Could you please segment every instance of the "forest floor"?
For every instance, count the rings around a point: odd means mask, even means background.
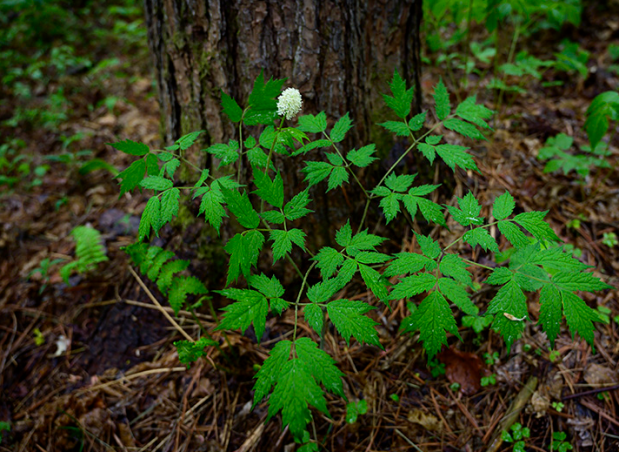
[[[264,403],[251,410],[254,367],[262,364],[274,340],[257,343],[251,336],[229,331],[224,356],[213,350],[188,369],[180,363],[173,342],[180,337],[142,289],[121,247],[133,243],[146,197],[136,192],[119,198],[118,184],[106,168],[83,174],[83,163],[97,158],[122,171],[131,160],[105,144],[128,138],[161,148],[159,113],[144,37],[136,11],[110,10],[90,32],[94,37],[88,52],[94,64],[84,71],[75,57],[62,72],[57,60],[53,77],[30,80],[30,96],[17,97],[15,85],[0,106],[0,156],[7,160],[0,173],[0,243],[0,451],[293,451],[293,439],[277,417],[266,423],[267,411]],[[549,451],[553,433],[564,432],[574,451],[618,451],[618,248],[605,233],[618,235],[618,133],[614,125],[609,142],[609,168],[595,169],[583,178],[574,171],[544,173],[545,162],[536,157],[548,138],[564,132],[581,145],[588,143],[583,128],[586,108],[598,93],[618,89],[618,76],[607,53],[609,44],[618,44],[618,16],[600,17],[585,9],[582,26],[563,29],[562,34],[590,53],[587,75],[564,73],[562,86],[545,87],[534,77],[522,82],[523,94],[506,93],[487,143],[472,146],[482,175],[456,171],[456,195],[475,190],[487,210],[496,196],[508,190],[523,210],[546,210],[553,229],[594,272],[615,289],[583,296],[591,307],[598,308],[606,322],[596,323],[594,351],[580,338],[573,339],[564,324],[553,351],[540,327],[533,321],[509,352],[498,334],[487,328],[477,335],[471,328],[459,328],[465,342],[450,338],[451,346],[430,369],[418,341],[398,334],[398,326],[405,315],[404,302],[377,314],[384,351],[355,343],[349,349],[328,333],[327,350],[342,371],[350,400],[366,399],[368,411],[349,424],[343,399],[329,398],[330,418],[314,412],[313,432],[329,451],[510,451],[514,445],[497,438],[502,429],[515,422],[530,429],[524,450]],[[109,260],[90,273],[63,282],[58,269],[75,253],[70,231],[78,225],[91,225],[102,233]],[[170,247],[196,269],[201,266],[191,241],[208,225],[196,224],[163,235],[158,245]],[[469,77],[469,87],[457,90],[461,100],[472,93],[494,110],[496,93],[484,88],[490,75]],[[441,76],[448,82],[456,77],[440,65],[428,65],[423,69],[424,108],[432,104],[431,91]],[[543,33],[528,50],[542,60],[556,52],[559,39]],[[176,319],[192,336],[200,332],[191,313],[182,311]],[[292,322],[290,314],[268,321],[272,339]],[[197,314],[203,328],[212,329],[217,323],[205,307]],[[532,321],[539,317],[536,295],[528,300]],[[479,375],[481,367],[490,384],[480,387]],[[411,247],[411,236],[401,238],[403,250]],[[481,308],[489,296],[481,294],[478,303]]]

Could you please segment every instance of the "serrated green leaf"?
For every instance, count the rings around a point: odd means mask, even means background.
[[[173,280],[175,274],[180,272],[186,269],[189,265],[189,261],[183,260],[174,260],[163,265],[162,269],[156,282],[158,288],[163,294],[167,294],[169,289],[172,284]]]
[[[422,127],[423,126],[426,119],[426,116],[427,112],[425,111],[416,115],[410,119],[408,123],[408,127],[413,131],[419,131]]]
[[[431,193],[432,192],[436,189],[441,186],[441,184],[435,185],[431,185],[425,184],[427,185],[423,185],[411,188],[408,193],[413,196],[424,196]]]
[[[366,265],[362,264],[358,264],[359,271],[366,285],[380,301],[382,301],[387,304],[388,293],[387,290],[387,282],[383,276],[379,272],[372,268]]]
[[[286,301],[280,298],[270,298],[269,301],[270,306],[272,313],[275,313],[279,315],[289,307],[289,302]]]
[[[438,281],[439,290],[445,297],[454,303],[459,309],[467,314],[474,316],[478,316],[478,309],[472,302],[467,291],[454,280],[447,278],[440,278]]]
[[[168,294],[170,304],[176,316],[185,303],[187,294],[193,294],[198,295],[207,293],[206,287],[196,278],[192,276],[185,276],[181,277],[175,277],[172,281]]]
[[[529,320],[526,300],[526,296],[515,281],[512,279],[500,288],[500,289],[490,303],[488,312],[492,314],[496,314],[493,324],[493,329],[502,335],[509,349],[516,339],[520,338],[525,327],[524,321]]]
[[[137,156],[143,156],[149,153],[149,149],[147,145],[127,139],[128,140],[121,141],[114,143],[106,143],[115,149],[130,155]]]
[[[269,211],[263,212],[262,217],[263,218],[267,221],[274,224],[283,224],[285,220],[285,216],[279,211]]]
[[[436,241],[429,237],[421,235],[414,231],[419,245],[424,255],[432,259],[437,259],[441,253],[441,249]]]
[[[561,290],[562,303],[564,308],[564,312],[569,329],[573,338],[578,334],[589,344],[593,347],[594,339],[594,327],[593,322],[601,322],[600,316],[592,309],[580,298],[573,293]]]
[[[499,252],[499,248],[496,241],[489,233],[486,229],[480,228],[476,228],[466,232],[463,236],[463,240],[467,243],[474,247],[477,245],[479,245],[486,251],[490,250],[494,252]]]
[[[278,298],[284,295],[285,291],[282,285],[275,275],[270,278],[265,275],[261,273],[260,275],[253,275],[248,278],[248,284],[255,289],[262,293],[265,297],[272,298]]]
[[[546,271],[535,265],[527,263],[519,267],[518,271],[515,273],[514,278],[515,282],[525,291],[536,291],[538,290],[549,281],[549,279]]]
[[[346,157],[351,163],[359,167],[366,167],[379,158],[373,156],[376,150],[375,148],[375,144],[371,144],[361,148],[358,150],[353,150],[349,151]]]
[[[452,206],[447,206],[450,213],[457,222],[462,226],[481,225],[484,223],[484,218],[479,216],[480,214],[481,207],[480,205],[471,192],[469,192],[464,198],[457,198],[458,200],[459,208]]]
[[[427,270],[432,271],[436,266],[435,261],[421,254],[404,252],[395,255],[396,259],[392,261],[384,272],[384,276],[389,277],[413,273],[415,273],[426,267]]]
[[[258,372],[254,378],[257,380],[253,389],[254,391],[253,408],[268,395],[272,388],[276,383],[281,370],[288,360],[291,352],[292,342],[287,340],[283,340],[276,343],[274,347]]]
[[[229,144],[225,144],[221,143],[215,144],[206,149],[202,150],[206,152],[213,155],[220,160],[218,168],[229,165],[237,161],[239,157],[239,143],[234,140],[230,140]]]
[[[398,193],[389,192],[388,195],[382,198],[379,204],[386,218],[386,223],[390,223],[397,215],[400,211],[400,200],[403,196],[402,194]]]
[[[166,261],[174,257],[176,255],[172,252],[167,250],[163,250],[159,249],[162,250],[153,259],[148,262],[148,266],[144,270],[147,270],[146,274],[149,279],[153,281],[157,280],[162,267]],[[156,249],[159,247],[152,247],[148,250]],[[143,269],[141,267],[141,272]]]
[[[475,162],[472,156],[465,152],[468,148],[461,146],[449,144],[443,144],[435,147],[435,151],[454,172],[456,166],[465,169],[470,169],[479,172]]]
[[[562,317],[562,304],[561,295],[558,289],[551,284],[546,284],[542,289],[540,293],[540,310],[539,323],[547,335],[552,347],[554,347],[555,340],[560,332],[560,324]]]
[[[335,166],[339,166],[344,164],[344,160],[336,153],[325,153],[325,155],[331,164]]]
[[[326,116],[325,112],[319,112],[316,116],[312,115],[308,115],[300,116],[298,120],[298,129],[303,132],[314,133],[321,133],[325,131],[327,127],[327,123]]]
[[[245,235],[241,234],[237,234],[230,239],[226,244],[224,248],[227,253],[231,255],[228,269],[227,286],[232,282],[237,280],[240,273],[242,273],[246,279],[250,277],[250,271],[251,267],[256,265],[261,250],[265,240],[263,235],[259,231],[253,230],[247,232]]]
[[[260,223],[260,219],[257,213],[254,209],[250,201],[248,196],[245,192],[241,193],[236,190],[223,189],[222,192],[228,208],[230,212],[234,214],[237,219],[242,226],[248,229],[252,229],[257,228]]]
[[[225,297],[237,301],[223,308],[226,313],[215,330],[222,330],[227,329],[229,330],[240,329],[243,334],[251,324],[253,324],[259,344],[265,329],[266,319],[268,312],[268,304],[267,300],[263,295],[256,291],[244,289],[236,289],[232,288],[218,291],[214,291]]]
[[[422,302],[416,311],[412,314],[412,322],[420,332],[420,338],[430,358],[434,357],[443,345],[447,345],[447,337],[446,333],[451,333],[460,338],[455,320],[448,303],[441,293],[434,291],[429,294]]]
[[[497,285],[501,285],[505,284],[512,279],[514,274],[507,268],[503,267],[499,267],[494,269],[492,273],[489,276],[486,281],[487,284]]]
[[[350,282],[357,271],[359,265],[353,260],[346,260],[343,264],[337,276],[333,281],[336,292],[347,285]]]
[[[555,233],[548,223],[543,220],[548,211],[542,212],[527,212],[516,215],[513,219],[514,221],[523,227],[536,238],[541,241],[543,240],[560,241],[559,237]]]
[[[523,233],[519,227],[510,221],[506,220],[498,222],[498,229],[515,248],[522,248],[527,246],[531,243],[527,236]]]
[[[392,132],[396,134],[396,136],[410,136],[411,132],[407,124],[403,122],[391,121],[386,121],[388,122],[379,123],[379,125]]]
[[[331,130],[330,135],[331,140],[336,143],[342,141],[347,133],[352,127],[352,121],[349,116],[348,111],[344,116],[339,119]]]
[[[346,251],[349,255],[354,256],[360,251],[375,251],[375,247],[380,245],[387,239],[373,234],[369,234],[367,230],[363,230],[352,237],[349,243],[346,247]]]
[[[365,264],[373,264],[382,263],[386,262],[392,258],[390,256],[382,253],[373,252],[369,251],[361,251],[355,255],[355,259],[358,263]]]
[[[255,185],[257,186],[257,190],[253,192],[266,202],[276,207],[281,208],[283,207],[284,193],[284,189],[282,177],[281,178],[279,171],[272,182],[271,178],[267,174],[255,168],[253,171]]]
[[[147,176],[157,176],[160,172],[159,164],[158,162],[158,158],[153,154],[149,153],[146,157],[145,162],[146,160],[146,164]]]
[[[215,228],[219,236],[219,231],[224,217],[228,217],[223,206],[224,199],[220,190],[218,189],[209,188],[202,198],[199,210],[199,215],[204,214],[207,221]]]
[[[425,138],[425,143],[433,146],[438,144],[441,140],[443,136],[441,135],[430,135]]]
[[[435,110],[437,116],[440,121],[444,120],[450,113],[450,101],[448,92],[442,80],[435,86],[434,92]]]
[[[317,344],[309,338],[299,338],[295,343],[295,350],[297,355],[308,372],[321,384],[330,392],[346,399],[343,388],[342,379],[344,375],[335,365],[336,363],[326,352],[318,348]]]
[[[144,177],[146,169],[146,163],[144,159],[141,159],[134,162],[127,168],[116,176],[116,178],[121,179],[120,188],[120,193],[119,198],[127,192],[130,192],[137,187]]]
[[[142,241],[145,237],[148,238],[151,228],[154,230],[157,235],[161,226],[160,201],[157,196],[152,196],[149,200],[146,205],[141,217],[138,234],[138,240]]]
[[[434,146],[428,145],[430,144],[420,143],[418,146],[418,150],[420,150],[424,156],[428,159],[432,165],[436,157],[436,152]]]
[[[447,129],[452,130],[466,137],[474,139],[484,140],[488,141],[480,131],[473,125],[464,121],[454,118],[444,120],[443,124]]]
[[[304,315],[304,319],[313,329],[317,334],[320,338],[323,333],[323,328],[324,322],[323,318],[324,316],[321,307],[316,304],[309,304],[304,307],[303,311]]]
[[[374,326],[379,324],[363,314],[375,309],[362,301],[355,301],[342,299],[330,302],[327,306],[327,312],[330,319],[338,331],[343,337],[349,347],[351,335],[361,343],[365,343],[377,346],[383,349]]]
[[[342,264],[345,259],[343,255],[334,249],[330,247],[322,247],[319,251],[311,260],[317,261],[317,266],[320,270],[322,278],[325,279],[330,278],[334,274],[338,267]]]
[[[225,92],[221,91],[222,97],[221,105],[222,105],[224,113],[228,115],[231,121],[236,123],[241,121],[243,115],[243,111],[236,101]]]
[[[451,277],[458,281],[471,287],[472,283],[471,275],[467,269],[468,264],[461,259],[458,255],[449,253],[444,255],[439,265],[439,269],[443,275]]]
[[[317,184],[329,176],[334,168],[332,165],[327,162],[319,161],[318,162],[312,161],[306,161],[306,167],[301,170],[304,173],[306,173],[306,178],[303,180],[308,182],[310,186],[316,185]]]
[[[249,108],[244,117],[244,124],[249,126],[252,125],[263,124],[267,125],[272,124],[277,115],[277,103],[275,99],[280,93],[285,79],[271,79],[265,84],[263,71],[254,82],[253,89],[248,99]]]
[[[329,177],[328,184],[328,192],[340,186],[344,183],[349,183],[349,174],[344,167],[337,166],[333,168],[333,169]]]
[[[514,210],[515,206],[515,202],[513,197],[506,191],[505,193],[495,199],[493,205],[493,217],[497,220],[503,220],[510,216]]]
[[[288,220],[292,221],[303,217],[312,212],[312,210],[305,208],[310,201],[308,190],[307,189],[297,194],[295,197],[294,197],[285,205],[284,210],[284,214]]]
[[[580,273],[574,272],[561,271],[552,276],[552,282],[560,289],[568,291],[585,291],[592,292],[611,288],[613,287],[603,282],[591,273],[579,272]]]
[[[304,154],[314,149],[325,147],[331,147],[332,143],[330,140],[324,139],[313,141],[306,144],[294,152],[292,155],[297,155]]]
[[[456,110],[456,115],[479,126],[488,129],[492,128],[484,121],[491,118],[494,112],[483,105],[479,104],[476,104],[476,96],[471,96],[459,104]]]
[[[204,182],[208,179],[210,173],[208,169],[207,169],[202,170],[202,171],[199,179],[194,186],[194,188],[198,188],[202,186]]]
[[[579,272],[589,267],[573,257],[572,254],[563,251],[561,247],[559,247],[542,250],[533,258],[532,263],[544,266],[547,269],[571,272]]]
[[[172,188],[162,194],[160,211],[161,215],[161,221],[162,225],[172,220],[172,218],[178,214],[179,204],[180,190],[177,188]]]
[[[171,180],[162,177],[156,176],[149,176],[143,180],[139,183],[142,188],[151,189],[159,191],[167,190],[173,186],[173,184]]]
[[[383,97],[389,108],[393,110],[396,115],[401,118],[404,118],[409,115],[411,108],[411,104],[413,100],[413,87],[406,90],[406,83],[397,71],[395,71],[393,77],[390,87],[393,97],[384,94]]]
[[[201,130],[199,131],[192,132],[183,136],[176,141],[178,145],[180,150],[184,151],[193,145],[197,139],[205,130]]]
[[[333,279],[328,279],[313,285],[308,288],[307,295],[309,300],[314,303],[324,303],[330,300],[333,295],[335,294],[338,289]]]
[[[347,220],[347,223],[340,228],[335,235],[335,239],[338,245],[345,247],[349,245],[351,241],[352,235],[352,229],[349,220]]]
[[[201,337],[197,342],[183,340],[174,342],[180,362],[186,365],[189,370],[190,364],[196,361],[201,357],[206,355],[204,347],[218,345],[218,343],[206,337]]]
[[[161,169],[158,176],[162,176],[167,175],[168,179],[173,179],[174,175],[174,174],[180,165],[180,161],[179,160],[175,158],[165,163]]]
[[[269,162],[269,168],[274,171],[276,170],[275,166],[271,160],[270,162],[268,156],[260,147],[256,146],[251,148],[247,152],[247,157],[252,167],[254,167],[265,170],[264,169]]]
[[[273,246],[273,255],[274,263],[292,251],[292,243],[298,245],[301,249],[305,251],[305,233],[298,229],[293,229],[289,230],[270,230],[270,240],[274,241]]]
[[[432,201],[416,196],[412,196],[409,194],[403,197],[403,203],[413,218],[417,212],[417,207],[419,209],[425,219],[429,222],[435,223],[445,227],[446,225],[442,207]]]
[[[403,193],[407,191],[413,182],[416,176],[414,175],[404,175],[396,176],[393,172],[385,179],[385,185],[389,188],[394,191]]]
[[[437,279],[433,274],[427,273],[421,273],[415,275],[409,276],[402,279],[399,283],[394,286],[389,298],[392,300],[397,300],[412,297],[421,293],[432,290],[437,283]]]

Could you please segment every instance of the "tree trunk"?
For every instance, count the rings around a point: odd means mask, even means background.
[[[389,92],[388,83],[396,69],[415,91],[413,111],[420,106],[420,55],[419,26],[422,15],[421,0],[348,0],[322,2],[282,0],[234,0],[223,2],[211,0],[145,0],[149,44],[155,63],[165,140],[168,144],[186,133],[205,129],[204,144],[226,142],[235,135],[234,127],[220,107],[221,89],[244,106],[258,73],[263,69],[266,78],[287,78],[284,87],[298,88],[304,99],[302,114],[325,112],[331,124],[349,111],[355,127],[349,132],[344,151],[373,142],[386,162],[393,161],[390,150],[395,146],[393,135],[382,130],[376,123],[394,118],[385,105],[381,93]],[[324,186],[311,192],[316,213],[304,229],[309,233],[308,242],[313,248],[333,240],[328,230],[361,212],[365,201],[352,184],[336,196],[324,195]],[[277,160],[291,193],[285,193],[288,199],[300,190],[302,176],[297,172],[302,166],[300,159]],[[367,172],[364,177],[369,183],[377,178]],[[231,233],[223,231],[223,239]]]

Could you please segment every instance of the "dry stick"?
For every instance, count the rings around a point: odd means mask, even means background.
[[[76,394],[80,394],[85,392],[92,391],[100,389],[117,384],[125,382],[129,382],[131,380],[148,375],[153,374],[168,372],[182,372],[187,371],[187,367],[174,367],[170,368],[166,368],[152,369],[140,372],[126,376],[121,376],[119,379],[97,385],[96,386],[86,387],[77,391]]]
[[[143,282],[130,265],[129,270],[134,277],[150,299],[157,306],[159,310],[166,318],[187,340],[191,342],[195,342],[193,338],[181,328],[178,324],[168,313],[164,308],[157,300]]]
[[[596,394],[602,392],[606,392],[616,390],[618,390],[619,386],[620,385],[613,385],[615,386],[606,387],[595,389],[588,391],[583,392],[569,395],[563,397],[562,400],[566,400],[584,396]]]
[[[515,398],[508,411],[495,434],[490,446],[487,450],[487,452],[493,452],[497,451],[503,442],[501,436],[501,432],[508,429],[511,425],[515,423],[520,413],[526,405],[534,392],[538,384],[538,377],[530,377],[525,386],[521,390]]]

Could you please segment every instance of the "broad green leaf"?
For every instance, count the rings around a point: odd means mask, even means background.
[[[481,132],[473,125],[464,121],[454,118],[447,119],[442,123],[447,129],[452,130],[464,136],[472,139],[487,140]]]
[[[203,348],[210,346],[219,345],[218,343],[206,337],[202,337],[196,342],[184,340],[174,342],[179,357],[179,361],[187,366],[188,370],[190,368],[190,364],[196,361],[201,357],[207,355]]]
[[[580,335],[587,343],[593,346],[594,340],[594,327],[593,322],[600,322],[601,320],[597,312],[592,309],[580,298],[574,294],[563,290],[561,293],[563,305],[567,323],[573,339],[576,333]]]
[[[160,199],[156,196],[152,196],[149,200],[146,205],[141,217],[138,234],[138,240],[141,241],[149,236],[151,228],[154,230],[157,235],[162,224],[160,210]]]
[[[421,293],[429,291],[433,289],[437,283],[437,279],[433,274],[427,273],[422,273],[410,276],[409,276],[402,279],[399,283],[395,285],[390,295],[390,300],[397,300],[412,297]]]
[[[324,303],[330,300],[331,298],[336,292],[338,290],[333,279],[328,279],[313,285],[308,288],[307,295],[309,300],[314,303]]]
[[[380,245],[387,239],[373,234],[369,234],[367,230],[363,230],[351,238],[349,243],[346,246],[346,251],[349,255],[354,256],[360,251],[375,251],[375,247]],[[338,238],[336,238],[337,243],[341,244],[341,246],[345,246],[338,242]]]
[[[373,156],[376,150],[374,144],[370,144],[361,148],[358,150],[352,150],[347,154],[346,158],[353,164],[359,167],[366,167],[379,158]]]
[[[358,264],[359,270],[362,277],[367,286],[379,300],[383,301],[388,304],[386,300],[388,298],[387,287],[386,288],[387,281],[382,276],[379,272],[368,266],[362,264]]]
[[[262,199],[275,207],[281,208],[283,207],[284,193],[283,180],[278,171],[273,181],[271,179],[267,174],[255,168],[253,171],[254,178],[254,182],[258,189],[253,192],[259,196]]]
[[[570,253],[564,252],[561,247],[556,247],[542,250],[536,255],[532,261],[533,264],[541,265],[548,269],[571,272],[579,272],[589,267],[573,257]]]
[[[426,119],[426,116],[427,112],[425,111],[423,112],[418,114],[411,118],[408,123],[408,127],[413,131],[419,131],[422,127],[423,126]]]
[[[497,285],[501,285],[505,284],[513,278],[513,272],[507,268],[503,267],[499,267],[494,269],[492,273],[489,276],[486,281],[487,284]]]
[[[527,246],[530,244],[530,240],[528,238],[517,225],[510,221],[506,220],[504,221],[499,221],[498,225],[498,229],[515,248],[522,248]]]
[[[227,94],[221,90],[222,98],[221,102],[223,109],[224,113],[228,115],[231,121],[236,123],[241,121],[243,115],[243,111],[236,101],[231,97]]]
[[[335,365],[336,363],[326,352],[318,348],[317,344],[309,338],[299,338],[295,343],[295,350],[297,355],[308,372],[321,384],[330,392],[347,400],[343,389],[342,378],[344,375]]]
[[[201,130],[199,131],[192,132],[183,136],[176,141],[178,145],[180,150],[184,151],[193,145],[198,137],[205,131]]]
[[[431,193],[432,192],[436,189],[442,185],[440,184],[436,185],[423,185],[411,188],[408,193],[413,196],[424,196]]]
[[[341,166],[337,166],[333,168],[333,169],[329,177],[328,182],[328,192],[340,186],[344,183],[349,183],[349,174],[345,168]]]
[[[269,166],[271,170],[275,171],[276,170],[275,166],[271,160],[270,162],[268,156],[260,147],[256,146],[251,148],[247,152],[247,156],[248,160],[252,166],[261,169],[265,168],[269,161]]]
[[[325,155],[331,164],[335,166],[340,166],[344,164],[344,161],[342,157],[336,153],[325,153]]]
[[[422,143],[421,142],[418,146],[418,150],[428,159],[432,165],[436,157],[436,154],[434,146],[428,144]]]
[[[392,258],[390,256],[382,253],[373,252],[369,251],[362,251],[356,254],[355,259],[358,263],[363,264],[373,264],[382,263],[386,262]]]
[[[416,311],[412,314],[412,321],[416,328],[420,330],[420,340],[424,342],[424,347],[428,354],[429,359],[435,356],[439,351],[443,345],[447,345],[447,337],[446,333],[452,333],[460,339],[456,322],[447,301],[437,290],[429,294],[422,302]]]
[[[555,340],[560,332],[560,324],[562,317],[562,298],[559,290],[551,284],[546,284],[542,289],[540,293],[540,312],[539,323],[547,335],[552,347],[554,347]]]
[[[406,90],[406,83],[397,71],[395,71],[393,77],[390,87],[393,97],[384,94],[383,97],[389,108],[393,110],[396,115],[401,118],[405,118],[409,115],[411,108],[411,104],[413,100],[413,87]]]
[[[273,246],[273,257],[274,263],[292,251],[292,243],[298,245],[301,249],[305,251],[305,233],[298,229],[293,229],[289,230],[270,230],[270,240],[274,241]]]
[[[413,273],[415,273],[426,267],[427,270],[432,271],[436,266],[435,261],[421,254],[404,252],[395,255],[396,259],[392,261],[384,272],[384,276],[389,277]]]
[[[412,196],[411,192],[415,189],[411,189],[408,194],[403,197],[403,202],[406,208],[413,218],[417,212],[418,207],[422,215],[428,222],[432,222],[445,227],[446,225],[442,207],[427,199],[416,196]]]
[[[265,239],[261,232],[254,230],[248,232],[244,235],[242,234],[237,234],[230,239],[226,244],[224,248],[227,253],[231,255],[228,269],[227,286],[232,282],[237,280],[240,273],[242,273],[246,279],[250,277],[250,271],[251,267],[256,265],[261,250]]]
[[[178,214],[180,192],[178,188],[172,188],[162,194],[161,199],[161,219],[162,225],[172,220],[172,218]]]
[[[393,172],[385,179],[385,185],[389,188],[394,191],[403,193],[407,191],[413,182],[416,176],[414,175],[404,175],[396,176]]]
[[[284,208],[284,214],[287,219],[292,221],[303,217],[312,212],[312,210],[305,208],[310,201],[308,190],[307,189],[300,192],[287,203]]]
[[[538,266],[528,263],[519,267],[514,276],[514,280],[523,290],[532,292],[538,290],[549,281],[547,272]]]
[[[472,302],[467,291],[454,280],[447,278],[440,278],[438,281],[439,290],[446,298],[455,303],[458,308],[465,313],[474,316],[478,316],[478,309]]]
[[[303,311],[304,315],[304,319],[313,329],[321,338],[323,332],[324,318],[323,320],[324,315],[322,310],[320,306],[316,304],[309,304],[304,307]]]
[[[507,190],[504,194],[496,198],[495,198],[493,206],[493,217],[497,220],[503,220],[510,216],[514,210],[515,206],[515,202],[513,198]]]
[[[479,104],[476,104],[476,96],[471,96],[459,104],[456,110],[456,115],[479,126],[488,129],[492,129],[488,125],[485,120],[490,119],[494,112],[483,105]]]
[[[119,198],[127,192],[130,192],[137,187],[144,177],[146,169],[146,163],[144,159],[141,159],[134,162],[127,168],[116,176],[116,178],[121,179],[120,189],[120,193]]]
[[[224,199],[219,189],[210,188],[202,197],[198,215],[204,214],[207,221],[215,228],[219,236],[219,231],[224,217],[228,217],[222,204],[223,204]]]
[[[321,112],[316,115],[317,116],[309,115],[300,116],[298,120],[298,129],[303,132],[316,133],[321,133],[325,131],[327,127],[327,123],[326,116],[325,112]]]
[[[402,194],[390,192],[388,195],[382,198],[379,204],[386,218],[386,223],[390,223],[397,215],[400,211],[400,200],[403,196]]]
[[[396,134],[396,136],[409,136],[411,132],[407,124],[403,122],[392,121],[388,121],[379,124],[379,125],[392,132]]]
[[[484,221],[483,217],[480,217],[481,206],[480,205],[471,192],[469,192],[464,198],[457,198],[458,200],[459,208],[452,206],[447,206],[450,213],[459,224],[463,226],[478,225],[482,225]]]
[[[450,113],[450,101],[448,92],[442,80],[435,86],[434,92],[435,110],[437,116],[440,121],[443,121]]]
[[[223,308],[226,313],[215,330],[229,330],[240,329],[243,334],[252,323],[256,333],[257,340],[259,344],[265,329],[266,318],[268,313],[268,303],[266,298],[258,292],[251,290],[230,288],[215,292],[227,298],[238,301]]]
[[[358,269],[358,264],[353,260],[346,260],[341,267],[337,277],[333,279],[335,290],[339,290],[345,287],[352,279]]]
[[[342,141],[347,133],[352,127],[352,122],[349,116],[348,112],[337,121],[330,133],[330,137],[332,141],[336,143]]]
[[[592,273],[561,271],[552,276],[553,283],[559,288],[566,291],[587,291],[592,292],[607,289],[612,289],[612,287],[594,276]]]
[[[265,297],[272,298],[278,298],[284,295],[285,291],[282,285],[275,275],[270,278],[263,274],[258,275],[253,275],[248,278],[248,284],[255,289],[262,293]]]
[[[449,144],[443,144],[435,147],[435,151],[454,172],[456,165],[464,169],[470,169],[479,172],[475,162],[472,157],[472,156],[465,152],[469,148],[461,146]]]
[[[184,276],[182,277],[175,277],[172,281],[172,283],[168,293],[169,302],[176,316],[185,304],[187,294],[193,294],[198,295],[207,293],[206,287],[196,278],[192,276]]]
[[[265,84],[263,72],[261,73],[254,83],[253,89],[249,97],[248,103],[250,107],[244,118],[245,125],[252,125],[263,124],[268,125],[272,124],[277,115],[277,103],[275,99],[280,93],[285,79],[275,80],[271,79]]]
[[[201,171],[201,174],[197,182],[195,183],[194,188],[198,188],[202,186],[204,182],[208,179],[210,173],[208,169],[205,169]]]
[[[160,172],[158,160],[158,158],[153,154],[148,153],[145,160],[146,164],[147,176],[157,176]]]
[[[270,393],[272,388],[276,383],[281,370],[288,360],[291,352],[292,342],[287,340],[283,340],[276,343],[276,344],[269,354],[269,358],[267,358],[255,376],[256,382],[253,388],[254,392],[254,396],[252,409],[266,397]]]
[[[183,260],[174,260],[163,265],[160,273],[157,279],[156,283],[159,289],[164,295],[168,293],[168,290],[172,284],[174,275],[186,269],[189,265],[189,261]]]
[[[449,253],[444,255],[439,265],[439,269],[443,275],[451,277],[458,281],[471,287],[472,283],[471,275],[467,269],[468,264],[461,259],[458,255]]]
[[[285,220],[285,216],[279,211],[278,211],[272,210],[274,211],[269,211],[263,212],[262,217],[263,218],[267,221],[274,224],[283,224]]]
[[[421,235],[414,231],[419,245],[424,255],[431,259],[437,259],[441,253],[441,249],[436,241],[429,237]]]
[[[156,190],[159,191],[167,190],[173,186],[173,182],[170,180],[162,177],[156,176],[148,176],[140,182],[140,186],[143,188]]]
[[[547,211],[543,212],[528,212],[519,214],[512,219],[523,227],[536,238],[541,241],[545,240],[560,241],[559,237],[555,233],[548,223],[544,221]]]
[[[293,155],[305,154],[311,150],[318,148],[327,147],[331,147],[333,143],[329,140],[325,139],[321,139],[319,140],[313,141],[306,144],[294,152]]]
[[[241,193],[236,190],[223,189],[222,193],[226,201],[227,206],[230,212],[234,214],[237,219],[242,226],[248,229],[253,229],[258,227],[260,223],[260,219],[257,213],[254,209],[250,201],[248,196],[245,192]]]
[[[147,145],[127,139],[127,140],[114,143],[107,143],[115,149],[130,155],[137,156],[143,156],[149,153],[149,149]]]
[[[336,234],[335,239],[338,245],[345,247],[349,245],[351,241],[352,235],[352,231],[349,220],[348,220],[346,224],[339,229]]]
[[[338,267],[342,264],[345,259],[343,255],[334,249],[330,247],[323,247],[311,260],[317,261],[317,266],[320,270],[322,278],[325,279],[330,278],[334,274]]]
[[[306,178],[303,180],[308,182],[312,186],[317,184],[329,176],[334,168],[330,163],[321,161],[306,161],[306,167],[301,170],[304,173],[306,173]]]
[[[509,349],[516,339],[520,338],[525,327],[524,321],[529,320],[526,300],[526,296],[513,279],[504,284],[500,289],[490,303],[488,312],[492,314],[496,314],[493,324],[493,329],[502,335]]]
[[[379,324],[363,314],[365,314],[374,308],[361,301],[347,300],[343,299],[330,302],[327,306],[327,312],[330,319],[338,331],[343,337],[349,347],[351,336],[355,337],[361,344],[365,343],[378,346],[383,349],[378,337],[377,332],[374,327]]]
[[[494,252],[499,252],[499,248],[496,241],[489,233],[486,229],[480,228],[476,228],[466,232],[463,237],[464,241],[474,247],[477,245],[479,245],[486,251],[490,250]]]

